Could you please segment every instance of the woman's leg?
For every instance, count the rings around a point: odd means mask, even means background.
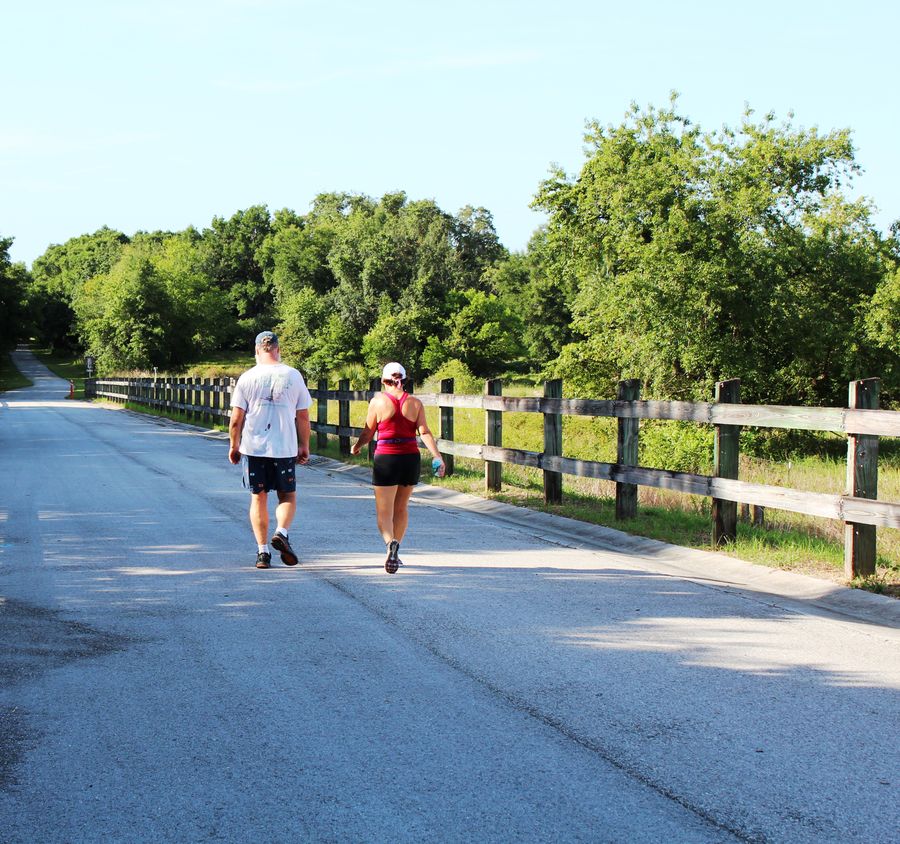
[[[408,526],[408,502],[414,490],[414,486],[400,486],[396,488],[397,492],[393,504],[393,515],[392,519],[393,527],[393,538],[398,541],[402,541]]]
[[[395,525],[394,521],[395,499],[398,494],[398,486],[375,486],[376,515],[378,528],[386,545],[394,538]]]

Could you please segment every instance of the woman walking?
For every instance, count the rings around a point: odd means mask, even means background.
[[[350,453],[357,454],[377,435],[377,443],[373,463],[372,481],[375,493],[377,524],[387,548],[385,571],[394,574],[402,563],[399,558],[399,547],[408,526],[408,501],[419,478],[421,460],[417,438],[417,433],[433,456],[436,474],[443,478],[445,466],[434,438],[427,424],[422,402],[404,391],[405,369],[400,363],[390,362],[384,368],[382,374],[383,391],[375,395],[369,403],[365,427]]]

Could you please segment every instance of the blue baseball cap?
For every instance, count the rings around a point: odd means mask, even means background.
[[[278,336],[273,332],[268,330],[259,333],[256,338],[255,343],[255,347],[259,347],[265,343],[271,346],[278,346]]]

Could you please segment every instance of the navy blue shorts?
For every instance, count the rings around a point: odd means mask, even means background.
[[[373,460],[372,484],[376,486],[414,486],[419,482],[421,457],[418,452],[414,454],[375,454]]]
[[[247,455],[245,484],[253,494],[275,490],[280,492],[291,493],[296,492],[296,479],[295,474],[296,458],[292,457],[284,458],[276,458],[252,456]]]

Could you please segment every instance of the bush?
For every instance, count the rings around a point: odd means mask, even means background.
[[[483,388],[483,382],[477,378],[461,360],[452,359],[447,361],[432,374],[427,383],[434,386],[435,393],[439,390],[441,379],[454,378],[454,392],[464,394],[479,394]]]
[[[713,465],[714,430],[711,426],[679,421],[649,421],[641,423],[639,445],[639,461],[641,466],[701,474],[711,474]]]

